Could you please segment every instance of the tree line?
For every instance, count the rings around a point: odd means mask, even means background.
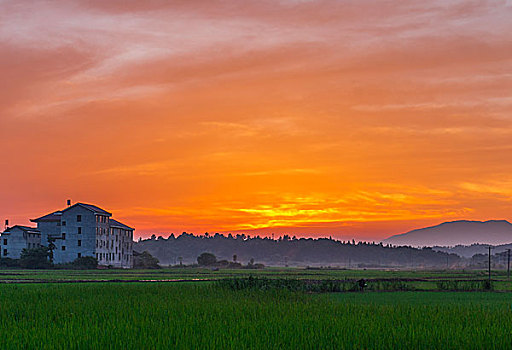
[[[172,234],[166,238],[153,235],[150,239],[140,240],[133,247],[138,251],[146,251],[155,257],[164,265],[173,265],[182,263],[193,264],[198,256],[204,252],[212,253],[220,259],[230,260],[233,255],[237,256],[239,261],[246,263],[253,259],[266,265],[279,266],[325,266],[329,265],[343,267],[456,267],[463,262],[457,254],[435,251],[428,247],[420,248],[405,246],[395,246],[372,242],[343,241],[330,238],[298,238],[284,235],[276,239],[242,234],[212,234],[195,235],[185,232],[178,236]]]

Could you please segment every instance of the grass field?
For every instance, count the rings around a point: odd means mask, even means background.
[[[127,281],[138,282],[165,281],[170,282],[179,281],[216,280],[235,277],[244,278],[251,276],[268,278],[314,280],[357,280],[363,278],[369,280],[402,280],[412,289],[429,291],[438,289],[440,280],[451,284],[451,281],[482,281],[487,279],[487,271],[475,270],[370,270],[356,269],[352,270],[338,269],[312,270],[300,268],[267,268],[262,270],[230,269],[223,269],[216,271],[204,268],[165,268],[156,270],[40,270],[4,269],[0,270],[0,283],[34,283],[57,282],[114,282]],[[492,272],[493,289],[504,291],[512,291],[512,281],[507,278],[506,271],[497,270]],[[369,282],[371,288],[373,282]]]
[[[0,270],[0,349],[227,349],[508,349],[512,347],[512,293],[507,292],[512,286],[503,271],[493,272],[494,292],[435,292],[440,281],[462,283],[485,280],[486,271],[400,271],[269,269],[255,271],[241,270],[176,269],[155,270],[32,271],[28,270]],[[290,281],[323,283],[330,280],[354,281],[360,278],[371,280],[367,292],[325,293],[297,292],[280,286]],[[376,292],[375,285],[393,285],[398,279],[420,292]],[[246,282],[248,276],[253,276],[264,285],[232,289],[229,282],[236,278]]]
[[[251,290],[233,291],[220,287],[213,283],[151,283],[111,283],[53,284],[0,284],[0,349],[38,348],[55,349],[169,349],[387,349],[508,349],[512,343],[512,323],[511,296],[507,293],[479,293],[417,292],[317,294],[295,293],[282,290],[258,291]]]

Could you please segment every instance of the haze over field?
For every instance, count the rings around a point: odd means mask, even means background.
[[[367,1],[363,0],[195,1],[25,1],[5,0],[0,2],[0,218],[9,218],[12,224],[29,224],[28,220],[62,207],[67,199],[100,205],[137,230],[136,235],[217,232],[286,233],[299,236],[330,236],[342,239],[373,240],[446,221],[467,220],[511,219],[512,207],[512,7],[508,0]]]

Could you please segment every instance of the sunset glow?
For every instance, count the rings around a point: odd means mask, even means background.
[[[83,1],[25,2],[0,1],[0,219],[9,218],[12,223],[28,224],[28,220],[64,207],[66,199],[100,205],[137,230],[135,236],[236,231],[377,240],[418,227],[458,219],[512,219],[512,3],[508,1],[360,1],[295,0],[265,1]]]

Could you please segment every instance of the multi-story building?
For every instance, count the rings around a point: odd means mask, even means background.
[[[46,246],[54,246],[53,253],[54,263],[63,263],[70,262],[80,257],[90,256],[97,257],[99,265],[123,268],[133,268],[133,235],[134,229],[111,218],[112,214],[96,206],[83,203],[77,203],[62,210],[51,213],[31,221],[37,223],[37,228],[28,228],[39,234],[37,243]],[[12,235],[10,228],[2,234]],[[7,252],[11,249],[6,246]]]
[[[23,249],[30,249],[40,247],[40,231],[31,227],[16,225],[5,230],[1,235],[0,240],[0,257],[6,258],[19,259]]]

